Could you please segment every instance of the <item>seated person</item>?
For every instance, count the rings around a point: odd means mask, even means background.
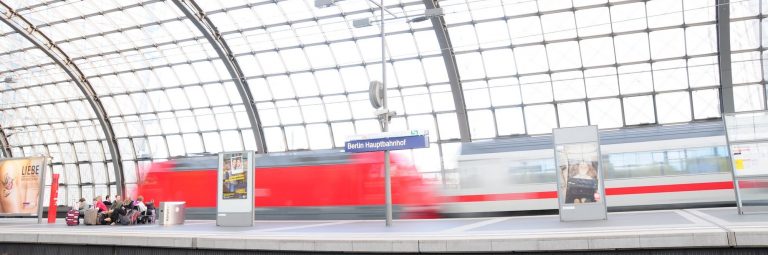
[[[104,213],[105,214],[99,214],[98,219],[98,224],[103,225],[110,225],[114,223],[114,222],[112,219],[108,214]]]
[[[106,212],[110,211],[109,210],[105,204],[103,202],[101,198],[101,196],[96,196],[98,197],[94,198],[94,205],[98,210],[99,213]]]
[[[121,207],[122,205],[123,200],[122,200],[120,195],[116,195],[115,198],[115,199],[111,204],[109,208],[110,210],[114,210],[117,207]]]
[[[76,207],[74,207],[72,208],[78,210],[79,214],[79,217],[77,218],[84,218],[85,210],[87,208],[87,204],[85,198],[80,198],[78,202],[76,203]]]
[[[124,201],[123,200],[123,205],[125,208],[126,209],[135,209],[134,206],[134,202],[130,197],[126,197]]]
[[[116,209],[111,210],[108,214],[109,221],[112,225],[118,222],[120,216],[123,216],[127,214],[127,211],[122,202],[120,202],[116,201],[115,204],[119,204],[121,205],[114,208]]]
[[[106,198],[103,202],[106,206],[111,207],[112,205],[112,203],[110,199],[110,195],[106,195],[106,197],[104,198]]]
[[[81,214],[84,213],[85,208],[86,210],[87,204],[85,198],[80,198],[78,202],[77,202],[75,207],[73,207],[73,209],[78,210]]]
[[[134,206],[137,207],[140,212],[144,213],[147,211],[147,207],[144,203],[143,200],[144,200],[143,196],[138,196],[136,201],[134,202]]]

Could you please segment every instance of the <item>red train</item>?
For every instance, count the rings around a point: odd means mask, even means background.
[[[257,158],[255,170],[255,207],[257,219],[381,219],[384,215],[384,206],[383,153],[348,154],[341,152],[312,152],[271,155]],[[206,157],[185,158],[152,164],[142,175],[137,193],[156,202],[171,201],[186,201],[188,218],[213,219],[215,214],[216,200],[216,172],[218,159],[215,155]],[[393,155],[391,163],[393,202],[393,211],[397,218],[432,218],[437,216],[437,192],[424,182],[417,170],[405,160]]]

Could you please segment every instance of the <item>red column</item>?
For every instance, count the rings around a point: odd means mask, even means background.
[[[56,218],[57,206],[58,191],[59,179],[59,174],[53,174],[52,176],[52,180],[50,196],[50,200],[48,214],[48,223],[50,224],[55,223]]]

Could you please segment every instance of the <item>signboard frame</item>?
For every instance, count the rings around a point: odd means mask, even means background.
[[[219,158],[217,176],[217,205],[216,222],[217,226],[253,226],[254,216],[254,170],[255,166],[254,161],[256,159],[254,151],[233,151],[231,152],[222,152],[218,154]],[[229,191],[224,190],[226,186]]]
[[[553,129],[554,152],[556,169],[556,187],[558,195],[559,216],[561,221],[598,220],[607,220],[607,210],[605,192],[603,167],[601,161],[602,157],[597,126],[583,126],[579,127],[557,128]],[[570,183],[565,179],[572,178],[571,174],[573,172],[577,175],[581,175],[588,176],[595,179],[597,186],[593,193],[588,195],[583,198],[574,198],[567,193],[574,192],[566,186],[577,184],[575,183]],[[578,155],[591,154],[587,160],[583,158],[575,165],[568,161],[567,152],[568,148],[577,148],[582,147],[582,149],[574,149]],[[566,203],[567,198],[580,199],[582,203]],[[584,152],[583,149],[585,147],[593,147],[594,151]],[[566,154],[566,158],[562,159],[562,154]],[[598,193],[598,197],[594,197],[594,193]],[[591,180],[584,176],[585,180]],[[563,176],[567,173],[567,177]]]
[[[356,135],[348,137],[345,142],[344,151],[350,153],[357,153],[381,151],[401,150],[412,149],[429,148],[430,144],[428,131],[424,130],[413,130],[409,131],[389,132],[362,135]]]
[[[35,213],[1,213],[0,211],[0,216],[9,217],[37,216],[38,220],[38,223],[42,223],[43,216],[43,212],[46,180],[46,174],[49,168],[49,157],[45,156],[35,156],[31,157],[24,157],[6,158],[0,159],[4,168],[4,161],[25,160],[39,160],[42,162],[40,164],[41,168],[39,174],[39,190],[37,200],[37,209]]]
[[[765,148],[764,154],[768,154],[768,111],[753,111],[723,114],[723,123],[726,137],[728,154],[737,206],[738,214],[768,213],[768,198],[763,194],[763,197],[753,198],[753,192],[746,192],[741,188],[750,189],[746,186],[742,187],[741,183],[768,183],[768,159],[759,156],[761,148]],[[747,123],[740,123],[739,119],[743,120],[747,119]],[[743,153],[753,149],[758,152]],[[757,193],[764,193],[758,190]],[[748,127],[743,130],[742,127]]]

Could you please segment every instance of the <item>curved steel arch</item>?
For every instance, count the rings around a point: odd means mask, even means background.
[[[0,2],[4,12],[0,16],[0,20],[26,39],[52,59],[58,66],[62,68],[65,72],[81,91],[92,108],[103,130],[112,159],[115,175],[117,194],[123,194],[125,186],[123,175],[122,163],[115,136],[111,123],[108,118],[104,107],[101,103],[94,89],[84,74],[65,52],[53,41],[43,33],[37,29],[34,25],[25,18],[19,14],[3,1]]]
[[[226,67],[236,86],[243,102],[255,137],[258,153],[266,153],[267,149],[263,129],[256,106],[244,75],[231,50],[215,26],[202,9],[198,6],[194,0],[173,0],[174,3],[201,32],[215,50]]]
[[[460,136],[461,142],[470,142],[471,138],[465,101],[455,56],[450,38],[448,34],[447,27],[444,18],[441,16],[430,18],[437,38],[445,64],[451,88],[459,126]],[[440,8],[438,0],[423,0],[425,5],[426,9]]]
[[[0,125],[0,146],[2,146],[2,149],[0,150],[3,154],[5,158],[10,158],[12,157],[12,153],[10,145],[7,139],[7,137],[2,127],[2,125]]]

